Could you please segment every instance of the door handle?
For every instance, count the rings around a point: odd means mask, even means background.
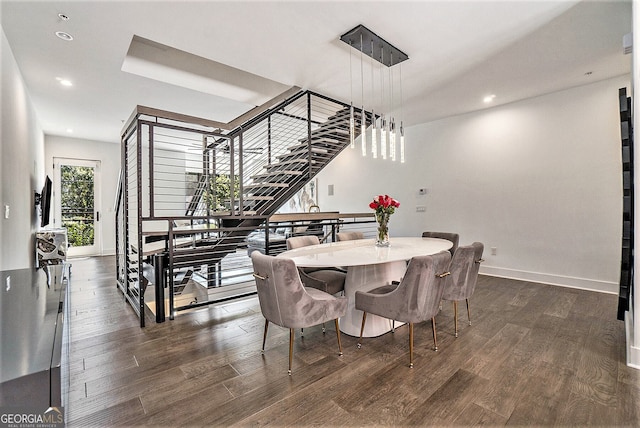
[[[96,212],[96,221],[100,221],[100,212],[98,212],[100,211]]]

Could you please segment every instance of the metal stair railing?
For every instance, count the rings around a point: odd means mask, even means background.
[[[349,144],[349,105],[309,91],[289,91],[268,106],[254,109],[255,115],[242,115],[243,121],[235,120],[226,124],[139,106],[125,126],[122,137],[123,201],[122,215],[118,216],[121,246],[117,251],[125,253],[125,293],[142,302],[145,290],[144,278],[139,273],[151,254],[150,246],[154,240],[165,241],[165,247],[153,251],[164,251],[168,256],[168,284],[173,298],[173,271],[190,268],[199,263],[208,265],[207,283],[217,287],[219,276],[211,266],[218,266],[224,257],[246,244],[246,238],[252,231],[265,226],[265,220],[300,190]],[[184,227],[205,227],[206,231],[190,231]],[[356,110],[356,120],[360,122],[361,110]],[[371,114],[365,111],[367,122],[371,122]],[[145,306],[141,303],[137,308],[142,312]],[[145,317],[141,314],[141,325]]]

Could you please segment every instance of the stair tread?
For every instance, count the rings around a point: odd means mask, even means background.
[[[279,156],[278,158],[282,157],[283,156],[287,156],[293,154],[297,152],[305,152],[309,149],[307,144],[302,144],[297,146],[296,145],[294,149],[289,148],[290,152],[284,155]],[[312,146],[311,149],[312,153],[325,154],[329,151],[325,148],[319,147],[314,147],[312,142]]]
[[[275,168],[282,167],[291,164],[304,164],[308,163],[308,159],[301,159],[295,158],[297,159],[293,159],[267,165],[264,167],[268,170]],[[312,160],[312,164],[317,162]]]
[[[244,186],[244,189],[266,188],[278,188],[289,187],[289,183],[276,183],[270,182],[272,183],[264,183],[252,184]]]
[[[319,128],[319,129],[312,131],[312,140],[314,136],[323,136],[327,134],[331,135],[332,134],[349,135],[349,129],[347,128]]]
[[[273,177],[279,175],[302,175],[302,172],[298,170],[280,170],[282,171],[277,171],[262,173],[251,176],[251,179],[255,180],[264,178],[268,178]]]
[[[331,118],[324,122],[319,125],[319,128],[337,127],[348,126],[349,124],[350,119],[347,115],[343,117],[339,117]],[[359,118],[359,116],[356,117]]]
[[[344,145],[349,141],[342,141],[338,143],[328,142],[324,142],[312,141],[312,145],[322,145],[323,151],[325,153],[334,152],[338,149]],[[306,141],[297,145],[289,147],[290,153],[294,153],[305,150],[307,149],[307,145]]]
[[[283,191],[287,189],[288,188],[257,188],[250,191],[249,194],[245,195],[245,197],[258,196],[271,196],[275,198],[276,197]],[[259,202],[261,201],[254,200],[250,202]]]
[[[313,154],[312,158],[314,161],[317,160],[322,160],[329,159],[333,157],[333,153],[315,153],[317,154]],[[283,157],[279,157],[279,161],[281,162],[285,162],[290,159],[299,159],[301,155],[293,153],[295,154],[281,156]],[[307,160],[308,159],[306,155],[301,159]]]
[[[320,124],[319,128],[340,127],[348,127],[350,119],[349,117],[335,117],[337,118],[332,118]]]
[[[274,200],[274,197],[273,196],[253,195],[247,195],[249,196],[245,196],[242,198],[246,201],[252,201],[250,200],[257,201],[269,201]]]
[[[308,160],[308,152],[304,150],[299,150],[287,154],[281,155],[277,157],[279,163],[280,162],[291,159],[295,159]],[[312,158],[316,158],[328,155],[329,153],[327,150],[319,152],[312,152]]]
[[[339,110],[335,112],[333,116],[331,116],[328,118],[329,120],[333,118],[338,117],[349,116],[350,112],[350,109],[348,108],[344,108],[346,109]],[[355,111],[354,112],[355,114]]]

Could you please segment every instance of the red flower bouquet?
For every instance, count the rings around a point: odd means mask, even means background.
[[[376,219],[378,223],[378,235],[376,241],[376,246],[389,246],[389,239],[388,224],[390,217],[395,211],[395,209],[400,207],[400,203],[388,195],[378,195],[368,206],[375,211]]]

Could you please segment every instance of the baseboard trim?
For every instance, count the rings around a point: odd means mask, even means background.
[[[631,314],[628,310],[625,314],[625,324],[626,346],[626,358],[627,366],[637,369],[640,369],[640,347],[634,346],[633,339],[633,324]]]
[[[601,292],[611,294],[618,294],[619,283],[582,278],[573,277],[525,271],[482,265],[480,271],[481,274],[512,279],[535,282],[551,285]]]

